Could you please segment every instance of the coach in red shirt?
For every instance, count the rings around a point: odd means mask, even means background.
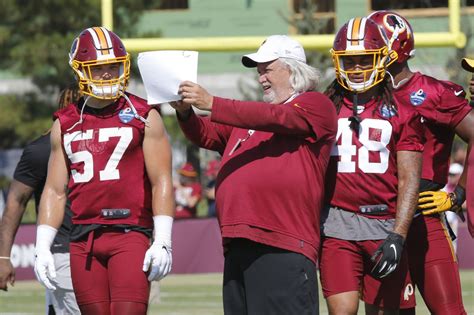
[[[257,69],[263,92],[263,102],[250,102],[231,100],[213,96],[197,84],[186,81],[179,86],[183,101],[174,104],[182,130],[191,141],[204,148],[217,151],[222,155],[222,165],[217,178],[216,198],[217,210],[225,251],[224,285],[223,292],[225,314],[318,314],[318,297],[316,271],[316,263],[320,241],[319,222],[324,193],[324,178],[337,128],[335,109],[330,100],[322,94],[314,91],[319,83],[319,71],[307,65],[303,47],[296,41],[284,35],[275,35],[267,38],[256,53],[243,56],[242,61],[244,66]],[[190,105],[210,112],[209,117],[198,117]]]
[[[474,149],[471,147],[468,152],[465,169],[467,166],[466,189],[466,196],[468,216],[468,226],[470,234],[474,239]],[[463,58],[462,63],[462,67],[467,71],[474,73],[474,64],[474,59]],[[469,82],[469,89],[471,100],[470,104],[474,107],[474,74],[473,74]]]

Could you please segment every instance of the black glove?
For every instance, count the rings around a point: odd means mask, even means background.
[[[400,261],[403,249],[404,243],[404,238],[400,235],[396,233],[391,232],[384,241],[378,248],[371,257],[371,261],[375,263],[375,264],[371,271],[372,276],[378,279],[382,279],[392,273],[397,267]]]
[[[454,190],[452,194],[453,194],[455,198],[453,198],[453,206],[451,210],[452,211],[453,211],[459,216],[463,223],[464,221],[465,223],[465,218],[463,212],[462,206],[466,199],[466,193],[464,188],[458,185],[457,185]]]

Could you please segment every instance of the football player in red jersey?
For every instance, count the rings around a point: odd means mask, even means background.
[[[416,208],[423,146],[423,127],[418,114],[410,107],[399,106],[392,97],[388,80],[385,75],[386,67],[396,59],[396,54],[390,52],[387,46],[384,32],[372,21],[365,18],[352,18],[338,31],[331,51],[336,73],[336,79],[325,92],[333,101],[338,112],[338,130],[336,142],[333,148],[327,180],[327,210],[322,219],[322,244],[320,262],[320,275],[322,288],[330,314],[357,314],[360,294],[366,305],[366,314],[397,314],[400,305],[415,306],[415,300],[409,275],[404,243]]]
[[[368,16],[387,32],[390,48],[398,53],[398,59],[388,69],[394,91],[394,98],[401,104],[411,106],[422,116],[426,126],[425,131],[426,141],[424,153],[420,189],[419,209],[413,221],[407,240],[411,276],[430,311],[435,314],[465,314],[462,300],[458,265],[447,229],[443,219],[443,212],[448,210],[458,212],[462,217],[461,206],[465,199],[466,168],[454,192],[448,193],[440,190],[447,182],[450,156],[454,135],[458,134],[471,147],[474,140],[474,113],[465,97],[463,88],[451,82],[438,80],[418,72],[412,72],[407,62],[415,53],[413,30],[407,20],[399,14],[387,11],[377,11]],[[415,309],[402,310],[401,314],[415,314]]]
[[[468,152],[468,157],[465,166],[467,165],[469,168],[467,175],[466,181],[466,191],[467,212],[468,228],[471,235],[474,239],[474,165],[474,149],[471,148]],[[474,64],[474,59],[463,58],[461,65],[467,71],[474,73]],[[474,74],[473,74],[469,82],[469,89],[471,100],[471,106],[473,106],[474,100]]]
[[[102,27],[92,27],[84,30],[73,42],[70,53],[70,64],[76,75],[80,90],[88,96],[55,113],[56,119],[51,130],[51,152],[46,183],[41,199],[37,231],[35,271],[38,280],[48,288],[54,290],[55,267],[50,250],[51,243],[62,221],[67,191],[71,204],[73,226],[70,245],[71,271],[75,294],[82,314],[146,314],[150,286],[149,281],[162,279],[170,272],[172,260],[171,251],[171,232],[173,220],[174,202],[171,174],[171,151],[162,121],[156,109],[147,105],[146,101],[126,92],[130,71],[130,58],[118,35]],[[153,243],[149,242],[153,233]]]

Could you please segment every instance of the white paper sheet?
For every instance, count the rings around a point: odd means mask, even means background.
[[[139,53],[138,58],[138,66],[145,88],[147,94],[148,104],[158,104],[173,101],[180,100],[181,96],[178,93],[179,84],[183,81],[187,81],[197,82],[198,51],[179,51],[169,50],[167,51],[152,51]]]

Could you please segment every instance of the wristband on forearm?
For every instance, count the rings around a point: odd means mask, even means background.
[[[35,251],[42,250],[50,250],[51,247],[58,230],[53,227],[49,225],[43,224],[42,224],[37,227],[36,242]]]
[[[157,215],[153,217],[154,225],[154,241],[159,240],[159,241],[164,243],[166,246],[171,247],[172,226],[173,224],[173,217],[165,215]]]
[[[453,192],[454,197],[452,201],[453,201],[453,204],[459,206],[460,208],[466,199],[466,193],[464,188],[459,185],[458,184]]]

